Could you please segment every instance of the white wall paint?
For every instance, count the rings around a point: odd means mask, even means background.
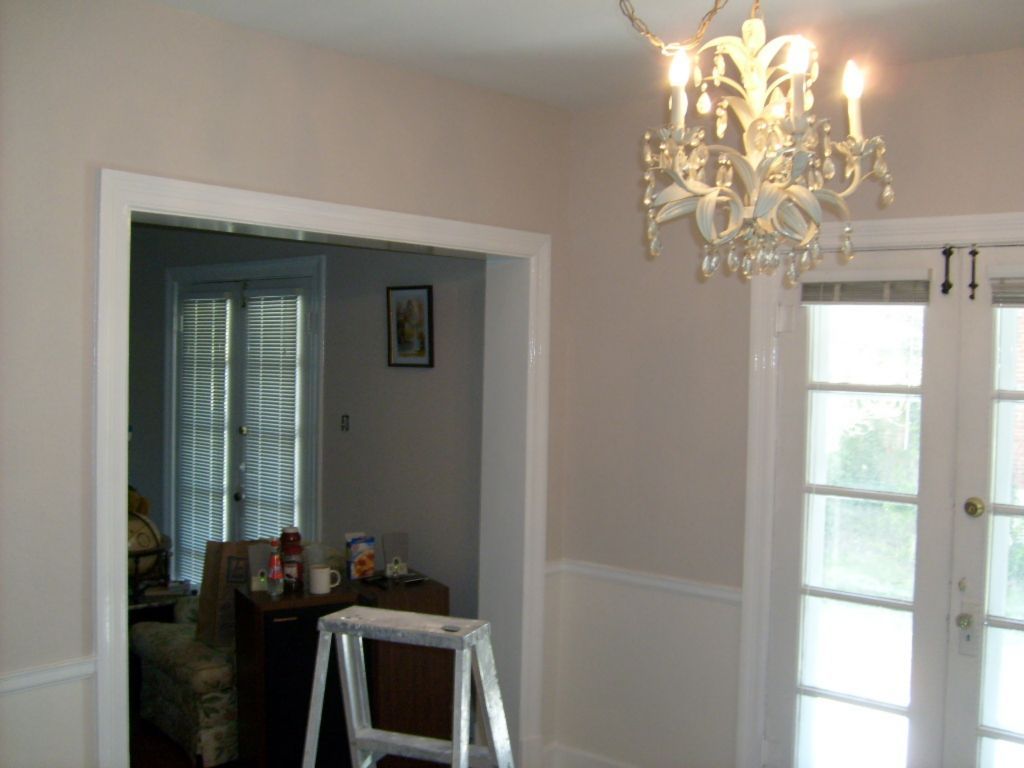
[[[549,577],[560,594],[558,655],[555,705],[558,765],[580,765],[571,759],[578,750],[601,758],[597,765],[717,767],[732,765],[736,710],[737,659],[739,643],[739,592],[631,571],[570,562],[552,564]]]
[[[82,715],[95,707],[95,690],[92,680],[76,678],[73,674],[69,680],[61,679],[48,684],[36,685],[13,692],[0,693],[0,765],[22,768],[62,768],[66,766],[96,767],[96,735],[89,718]],[[58,674],[67,675],[67,670],[59,670]]]

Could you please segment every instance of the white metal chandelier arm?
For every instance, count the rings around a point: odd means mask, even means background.
[[[848,222],[850,213],[845,201],[868,178],[882,182],[881,204],[888,205],[893,200],[892,179],[885,157],[885,142],[879,137],[865,138],[861,135],[859,79],[853,92],[847,91],[850,135],[840,141],[831,140],[831,122],[813,116],[813,87],[818,75],[817,49],[799,35],[785,35],[766,42],[764,23],[755,13],[743,23],[741,36],[722,36],[700,42],[708,20],[724,4],[718,0],[695,38],[685,44],[667,44],[648,35],[664,54],[674,50],[670,124],[645,134],[645,203],[651,255],[661,253],[660,224],[692,214],[705,244],[701,270],[710,277],[724,260],[727,269],[749,276],[783,267],[788,283],[796,283],[801,272],[814,266],[822,258],[818,241],[825,204]],[[739,130],[740,148],[724,142],[708,144],[698,118],[714,113],[711,129],[718,140],[726,139],[732,119]],[[687,125],[688,88],[696,89],[696,125]],[[843,253],[853,255],[848,224],[840,241]],[[710,56],[710,66],[702,69],[701,56]],[[836,154],[843,163],[843,174],[837,173]],[[705,176],[714,168],[713,182]]]

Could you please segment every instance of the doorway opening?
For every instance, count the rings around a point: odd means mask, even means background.
[[[492,621],[497,661],[514,743],[526,763],[541,750],[541,660],[546,512],[550,238],[545,235],[345,206],[105,170],[101,178],[96,372],[96,555],[97,723],[100,764],[125,767],[128,762],[127,683],[127,568],[124,545],[127,535],[123,498],[127,480],[127,401],[128,305],[131,226],[134,220],[226,230],[261,231],[295,238],[332,237],[351,244],[399,243],[427,253],[476,252],[486,257],[480,527],[479,615]]]

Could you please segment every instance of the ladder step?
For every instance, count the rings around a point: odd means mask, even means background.
[[[451,741],[371,728],[356,730],[356,745],[360,750],[383,754],[426,760],[438,763],[451,764],[453,749]],[[483,746],[469,745],[469,762],[470,766],[492,767],[498,765],[489,750]]]
[[[489,623],[485,621],[358,606],[351,606],[342,610],[320,617],[318,624],[319,630],[399,643],[459,650],[474,646],[489,635]]]

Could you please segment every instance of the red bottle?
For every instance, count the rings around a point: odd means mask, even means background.
[[[298,528],[294,527],[285,527],[282,532],[282,555],[285,591],[298,592],[302,590],[304,581],[301,538]]]
[[[271,553],[268,565],[267,584],[267,588],[268,594],[272,597],[278,597],[282,594],[284,587],[284,575],[281,555],[280,550],[280,543],[278,539],[271,539]]]

